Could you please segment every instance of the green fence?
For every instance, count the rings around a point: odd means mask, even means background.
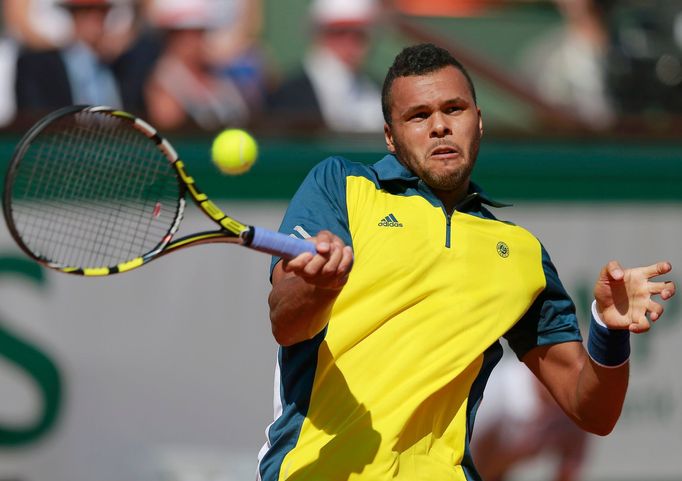
[[[494,139],[483,142],[474,177],[493,197],[511,201],[559,201],[682,202],[682,142],[539,140],[504,140]],[[370,163],[380,159],[386,152],[381,138],[276,139],[272,138],[260,139],[260,155],[252,171],[240,176],[222,176],[209,160],[210,140],[209,136],[193,137],[171,136],[171,140],[201,188],[212,198],[239,199],[289,199],[311,167],[329,155],[342,155],[354,161]],[[17,139],[11,136],[0,137],[0,156],[4,173]]]

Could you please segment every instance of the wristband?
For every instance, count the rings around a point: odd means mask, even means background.
[[[630,332],[627,330],[616,330],[607,328],[601,320],[596,310],[596,300],[592,305],[592,313],[587,346],[587,350],[591,358],[598,364],[604,367],[618,367],[624,364],[628,361],[630,354]]]

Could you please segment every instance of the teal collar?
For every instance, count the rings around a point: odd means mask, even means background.
[[[418,182],[419,178],[402,164],[394,155],[389,154],[384,157],[373,165],[373,167],[377,174],[378,179],[380,182],[401,180],[407,182]]]
[[[394,155],[390,154],[384,157],[372,166],[376,173],[380,183],[391,181],[400,181],[417,184],[420,179],[400,162]],[[473,201],[477,200],[481,203],[497,208],[510,206],[511,204],[502,203],[491,198],[480,186],[473,182],[470,182],[468,195],[458,204],[457,209],[464,207]]]

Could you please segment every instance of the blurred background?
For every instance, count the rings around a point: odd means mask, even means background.
[[[65,0],[2,0],[0,12],[0,161],[3,172],[21,135],[43,114],[67,104],[106,104],[140,114],[170,139],[203,190],[236,218],[276,230],[290,197],[309,169],[329,154],[372,163],[385,154],[379,94],[384,73],[401,47],[426,40],[447,48],[468,68],[475,82],[486,131],[474,177],[494,197],[516,205],[496,214],[531,229],[547,247],[586,323],[593,281],[601,265],[614,257],[629,266],[665,259],[682,269],[682,0]],[[83,279],[48,272],[23,256],[3,226],[0,230],[0,481],[238,481],[255,479],[256,456],[272,418],[272,382],[276,352],[267,317],[268,257],[223,246],[200,246],[120,277]],[[488,468],[485,481],[682,481],[682,314],[676,297],[651,333],[633,338],[632,381],[621,422],[607,439],[576,434],[546,402],[545,395],[506,357],[493,378],[480,412],[473,452]],[[259,158],[251,171],[241,176],[221,176],[208,158],[212,138],[227,126],[248,129],[259,141]],[[200,216],[189,216],[187,230],[206,228]]]

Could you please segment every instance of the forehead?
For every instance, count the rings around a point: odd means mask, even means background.
[[[391,108],[404,108],[414,105],[428,104],[460,98],[474,103],[472,92],[465,75],[458,69],[452,66],[448,66],[427,74],[399,77],[394,80],[391,89]]]

